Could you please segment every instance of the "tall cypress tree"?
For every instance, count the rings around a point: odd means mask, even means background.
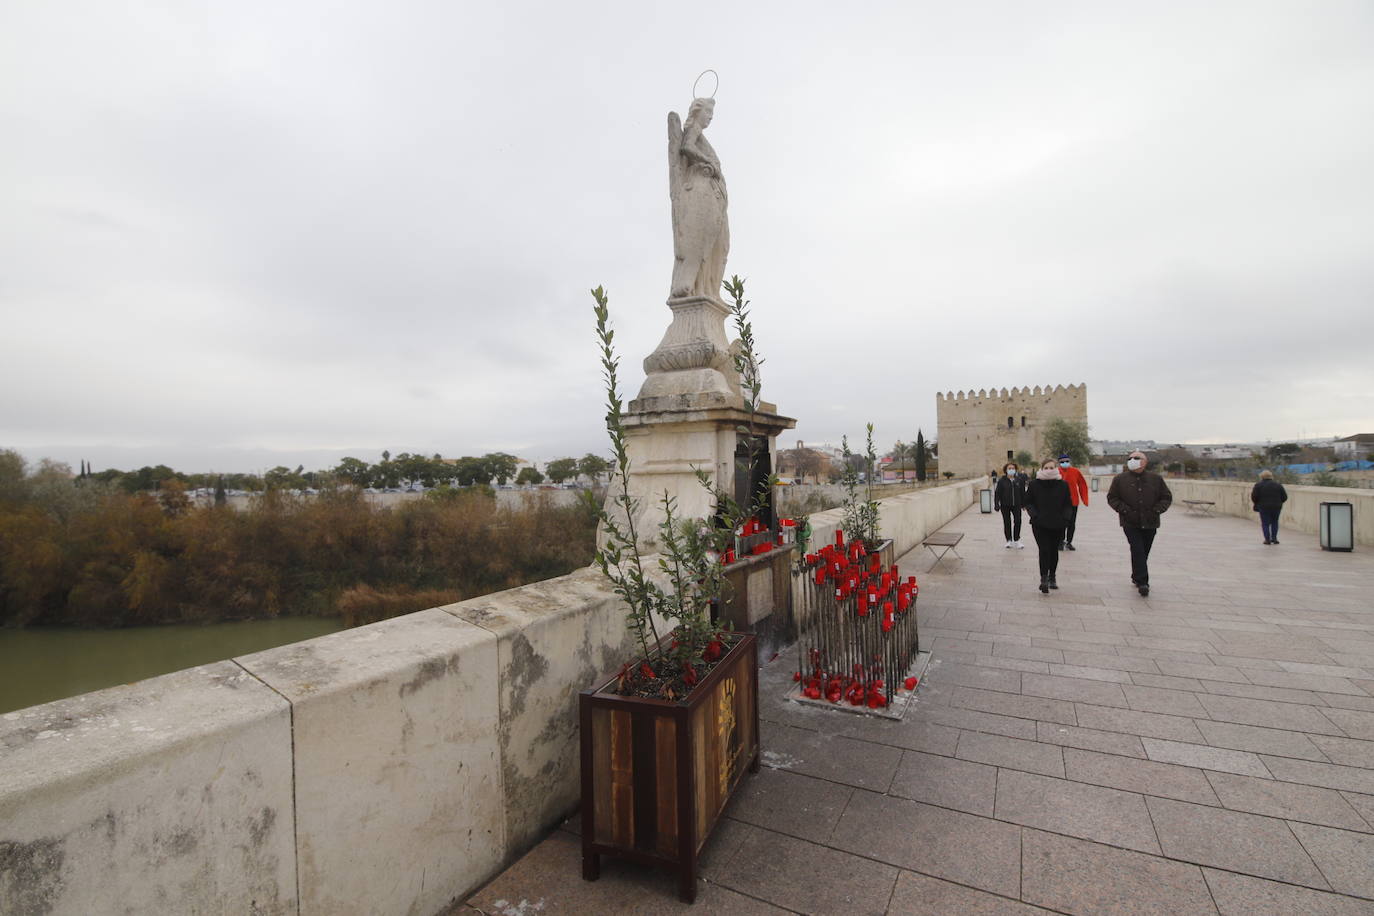
[[[922,482],[926,480],[927,475],[926,468],[926,446],[922,431],[918,427],[918,435],[915,446],[915,462],[916,476],[917,480]]]

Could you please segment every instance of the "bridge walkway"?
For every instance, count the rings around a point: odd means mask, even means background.
[[[964,532],[961,555],[924,576],[930,554],[914,551],[901,564],[921,577],[922,644],[934,653],[917,705],[900,723],[801,707],[781,700],[795,665],[786,655],[763,670],[764,769],[741,790],[706,849],[696,913],[1171,913],[1374,913],[1374,552],[1323,553],[1312,536],[1280,531],[1281,545],[1263,546],[1258,522],[1167,512],[1151,558],[1151,594],[1142,598],[1129,580],[1128,548],[1103,493],[1080,513],[1074,552],[1061,553],[1057,592],[1039,594],[1034,543],[1025,531],[1026,550],[1005,549],[1000,518],[971,508],[945,527]],[[548,838],[454,913],[683,913],[670,876],[607,859],[599,883],[581,881],[575,819]]]

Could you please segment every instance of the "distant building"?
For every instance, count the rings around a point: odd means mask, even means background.
[[[1000,468],[1018,452],[1025,451],[1038,461],[1046,457],[1043,433],[1044,426],[1053,418],[1088,423],[1086,384],[988,390],[937,394],[938,452],[942,470],[960,477],[984,476],[992,469]]]
[[[1180,447],[1186,449],[1193,457],[1212,459],[1231,459],[1252,457],[1256,452],[1256,448],[1251,445],[1221,444],[1184,444]]]
[[[780,477],[791,478],[798,483],[823,483],[831,481],[837,474],[838,451],[824,447],[807,447],[800,439],[793,449],[779,450],[777,454],[778,462],[777,472]]]
[[[886,483],[917,480],[917,471],[914,459],[904,457],[900,459],[894,459],[886,458],[881,461],[881,482]],[[927,477],[938,477],[938,467],[936,462],[932,461],[927,464]]]
[[[1336,439],[1333,444],[1335,455],[1336,460],[1355,460],[1364,459],[1374,451],[1374,433],[1354,435]]]
[[[1135,450],[1148,451],[1159,448],[1155,440],[1099,440],[1091,443],[1093,454],[1101,456],[1126,455]]]

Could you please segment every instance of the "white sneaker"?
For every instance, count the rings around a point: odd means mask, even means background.
[[[1013,541],[1008,540],[1006,544],[1006,548],[1009,549],[1013,547],[1014,545]]]
[[[1024,549],[1024,544],[1019,541],[1015,541],[1015,547],[1018,549]]]

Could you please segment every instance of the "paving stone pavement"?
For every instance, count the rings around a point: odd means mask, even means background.
[[[1315,537],[1281,529],[1279,546],[1264,546],[1257,522],[1166,513],[1151,558],[1151,595],[1142,598],[1131,584],[1127,545],[1102,494],[1092,504],[1080,512],[1074,552],[1061,553],[1057,592],[1040,595],[1034,542],[1026,530],[1026,550],[1005,549],[999,518],[971,508],[945,527],[965,533],[960,554],[927,575],[931,554],[914,551],[899,562],[919,577],[922,644],[933,656],[916,705],[901,723],[800,706],[782,699],[797,663],[786,654],[762,670],[761,710],[765,767],[746,781],[706,847],[696,905],[678,903],[673,877],[606,857],[599,882],[582,882],[576,819],[564,825],[454,913],[643,913],[1030,914],[1035,913],[1374,914],[1374,550],[1321,552]]]

